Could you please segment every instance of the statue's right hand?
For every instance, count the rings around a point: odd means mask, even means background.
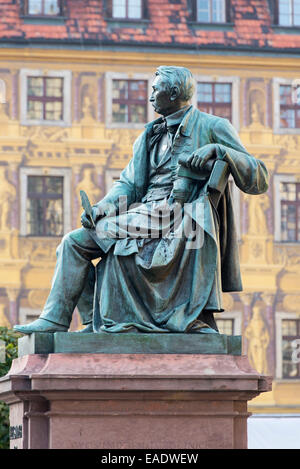
[[[92,206],[92,215],[94,223],[96,224],[99,219],[105,215],[104,209],[100,206],[102,205],[96,205]],[[92,222],[90,218],[84,210],[81,216],[81,222],[82,226],[88,229],[94,228]]]

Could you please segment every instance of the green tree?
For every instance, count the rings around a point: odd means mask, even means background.
[[[12,360],[17,357],[17,340],[21,335],[10,330],[4,327],[0,327],[0,377],[1,377],[7,374],[11,366]],[[5,403],[0,401],[0,449],[9,449],[9,412],[8,407]],[[1,345],[3,346],[1,350]]]

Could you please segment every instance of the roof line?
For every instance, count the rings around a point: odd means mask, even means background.
[[[122,41],[122,43],[106,39],[101,39],[97,40],[93,39],[71,39],[59,39],[49,38],[45,39],[37,38],[32,38],[29,40],[22,38],[0,38],[0,45],[20,45],[29,47],[32,46],[47,46],[47,48],[52,48],[49,46],[62,46],[62,48],[70,48],[65,46],[85,48],[94,47],[107,47],[111,46],[121,48],[129,47],[144,48],[174,49],[179,50],[204,51],[251,52],[254,54],[263,53],[280,53],[285,56],[288,54],[300,54],[300,47],[296,48],[273,48],[275,47],[248,45],[236,46],[221,44],[185,44],[174,42],[166,43],[162,44],[157,42],[151,42],[139,43],[132,41]]]

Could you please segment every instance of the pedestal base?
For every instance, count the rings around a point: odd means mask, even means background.
[[[78,353],[135,354],[137,353],[152,354],[222,354],[241,355],[241,336],[231,336],[219,334],[209,334],[163,333],[95,333],[58,332],[54,333],[34,333],[18,339],[18,357],[26,355],[33,354],[66,353]]]
[[[89,354],[58,353],[41,355],[26,355],[15,360],[9,374],[0,379],[0,399],[10,404],[11,447],[32,449],[43,448],[71,449],[75,448],[170,449],[247,448],[247,402],[261,392],[270,390],[270,379],[257,374],[250,366],[246,356],[187,354]]]

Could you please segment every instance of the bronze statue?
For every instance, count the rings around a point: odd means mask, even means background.
[[[213,313],[223,311],[221,292],[242,291],[233,208],[227,180],[230,172],[237,187],[248,194],[262,194],[268,189],[268,174],[264,164],[249,154],[241,143],[237,133],[228,120],[201,112],[190,104],[194,89],[194,80],[190,71],[182,67],[160,66],[157,70],[150,99],[155,111],[162,116],[147,125],[145,130],[134,143],[132,159],[108,194],[92,208],[91,216],[84,212],[82,216],[83,227],[65,235],[57,251],[57,262],[51,290],[40,318],[30,324],[14,328],[22,333],[68,331],[74,309],[77,305],[86,328],[82,332],[124,332],[128,331],[159,332],[216,333],[217,329]],[[99,257],[103,258],[95,270],[91,261]]]

